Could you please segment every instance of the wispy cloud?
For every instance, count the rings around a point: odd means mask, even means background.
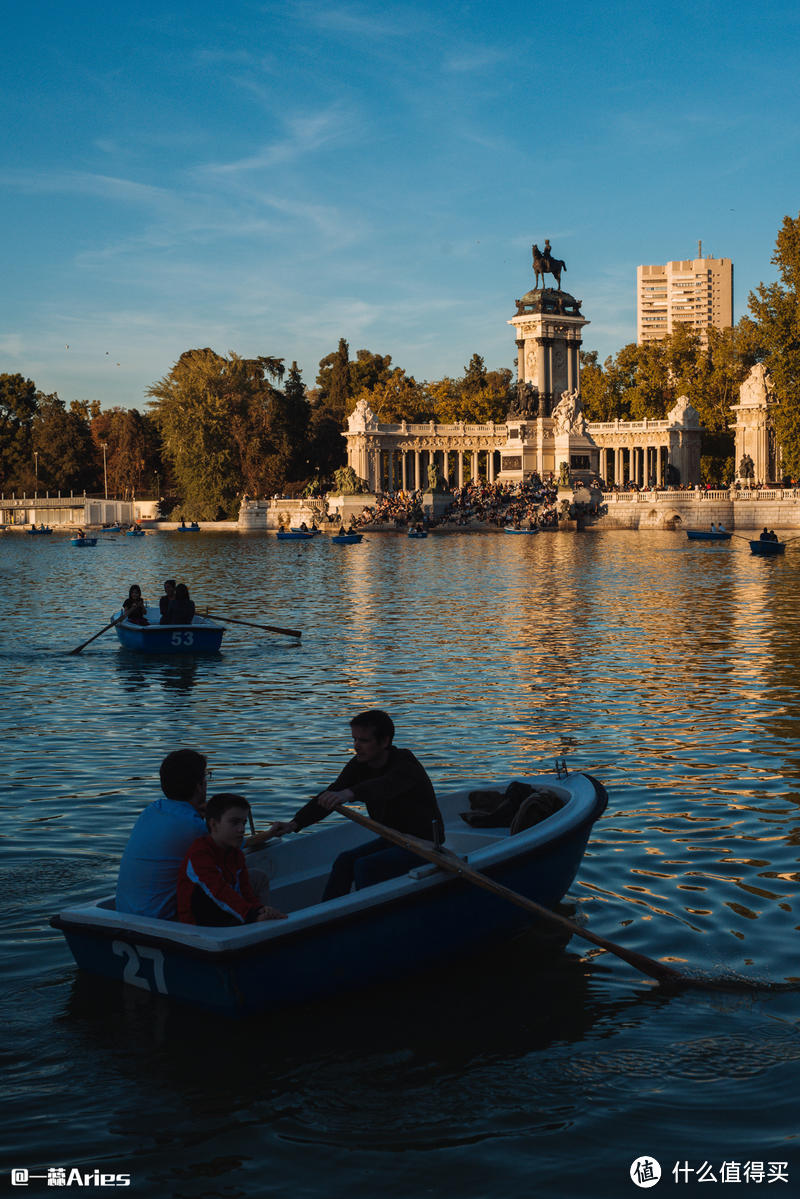
[[[228,175],[270,168],[299,159],[331,146],[344,143],[354,136],[359,122],[355,116],[342,105],[337,104],[315,113],[294,115],[286,120],[286,135],[273,143],[264,146],[253,154],[230,162],[208,164],[200,169],[208,174]]]
[[[170,197],[170,192],[166,189],[128,179],[86,172],[6,171],[0,174],[0,181],[9,187],[28,194],[72,194],[124,201],[131,203],[151,205],[155,203],[160,204]]]
[[[319,30],[356,39],[390,39],[406,37],[414,34],[419,23],[420,15],[418,11],[393,6],[391,12],[352,5],[334,5],[326,7],[315,3],[302,2],[295,5],[294,10],[299,20],[305,25],[314,27]]]
[[[472,73],[488,71],[502,63],[509,61],[509,51],[487,46],[470,46],[460,50],[454,50],[445,55],[442,65],[443,70],[454,73]]]

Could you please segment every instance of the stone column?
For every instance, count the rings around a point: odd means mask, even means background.
[[[471,473],[472,477],[471,481],[475,482],[478,477],[478,451],[473,449],[471,456]]]
[[[391,492],[395,490],[395,450],[389,450],[387,454],[388,464],[388,473],[387,490]]]
[[[463,450],[458,450],[458,472],[457,476],[459,489],[464,487],[464,455]]]
[[[416,450],[414,453],[414,475],[415,479],[414,486],[414,490],[419,490],[421,485],[420,479],[421,467],[420,459],[421,457],[420,451]]]
[[[494,450],[492,447],[488,452],[488,483],[493,484],[495,480],[495,467]]]
[[[567,389],[572,392],[575,388],[574,349],[570,342],[566,342],[567,368]]]
[[[449,454],[447,450],[443,450],[443,474],[444,482],[449,485]]]
[[[546,360],[547,352],[547,345],[544,338],[538,338],[537,343],[536,366],[536,377],[535,381],[540,397],[547,391],[547,364]]]

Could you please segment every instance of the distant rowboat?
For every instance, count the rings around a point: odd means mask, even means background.
[[[524,529],[519,529],[506,526],[503,531],[508,534],[527,535],[536,534],[539,532],[538,528]]]
[[[687,530],[687,540],[693,540],[712,541],[721,540],[727,541],[731,539],[732,534],[724,530],[720,531],[716,530],[712,531],[708,530]]]
[[[769,540],[752,540],[749,542],[752,555],[760,556],[773,556],[783,554],[785,550],[785,542]]]
[[[304,540],[313,538],[314,533],[297,529],[291,529],[286,531],[280,530],[277,533],[277,540]]]
[[[126,536],[131,537],[141,537],[145,536],[145,531],[141,529],[130,529],[126,531]]]
[[[77,547],[82,547],[84,546],[93,547],[97,545],[97,537],[75,537],[71,539],[71,545]]]

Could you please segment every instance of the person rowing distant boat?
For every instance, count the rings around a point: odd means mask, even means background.
[[[329,788],[301,808],[289,822],[274,822],[263,834],[256,834],[256,841],[299,831],[324,818],[341,804],[364,803],[371,818],[393,829],[430,841],[435,827],[437,838],[444,839],[444,825],[430,777],[411,751],[393,745],[394,723],[385,711],[374,709],[357,714],[350,723],[355,754]],[[418,864],[418,856],[379,837],[337,856],[323,894],[323,901],[349,893],[354,882],[357,890],[401,875]]]

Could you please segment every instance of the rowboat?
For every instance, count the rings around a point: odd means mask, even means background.
[[[412,528],[408,530],[408,537],[414,539],[423,539],[428,536],[428,532],[424,529],[420,530]]]
[[[336,544],[359,544],[363,539],[363,534],[357,533],[341,533],[331,536],[330,541]]]
[[[154,654],[193,654],[219,652],[225,627],[206,617],[196,614],[190,624],[176,624],[162,625],[156,622],[148,625],[140,625],[124,619],[115,626],[118,638],[124,648],[138,652]],[[119,611],[113,619],[117,619],[123,614]]]
[[[48,535],[52,534],[53,530],[51,527],[47,526],[48,527],[43,526],[38,528],[33,526],[26,531],[30,535]]]
[[[284,531],[280,529],[277,533],[277,540],[303,540],[313,538],[314,533],[310,531],[305,531],[297,529],[292,529]]]
[[[126,532],[126,536],[131,537],[141,537],[145,536],[145,530],[139,529],[128,529]]]
[[[110,534],[120,533],[123,531],[121,526],[117,525],[113,525],[109,526],[105,526],[101,529],[103,533],[112,533]]]
[[[92,547],[96,546],[97,542],[97,537],[75,537],[70,540],[71,545],[77,547],[81,547],[85,546]]]
[[[698,541],[726,541],[731,539],[732,535],[730,532],[724,531],[696,530],[687,530],[687,539]]]
[[[766,540],[752,540],[749,542],[752,555],[760,556],[767,556],[783,554],[785,550],[785,542]]]
[[[425,861],[404,875],[323,903],[320,896],[335,855],[369,840],[374,834],[352,823],[334,819],[306,834],[271,842],[247,858],[250,866],[268,872],[271,903],[289,915],[287,919],[214,929],[116,912],[113,896],[65,909],[50,920],[62,932],[80,969],[231,1016],[310,1001],[409,974],[462,956],[511,936],[532,919],[527,912]],[[604,788],[587,774],[539,775],[525,781],[557,793],[564,806],[530,828],[511,834],[507,828],[470,828],[458,815],[469,807],[468,790],[455,791],[439,799],[445,823],[446,845],[475,869],[550,909],[563,898],[575,878],[593,825],[608,804]]]
[[[200,527],[197,522],[193,522],[187,526],[183,524],[177,527],[176,532],[183,533],[195,532],[200,531]]]
[[[538,528],[524,529],[519,529],[506,526],[504,528],[504,532],[508,534],[520,534],[525,535],[536,534],[539,532]]]

